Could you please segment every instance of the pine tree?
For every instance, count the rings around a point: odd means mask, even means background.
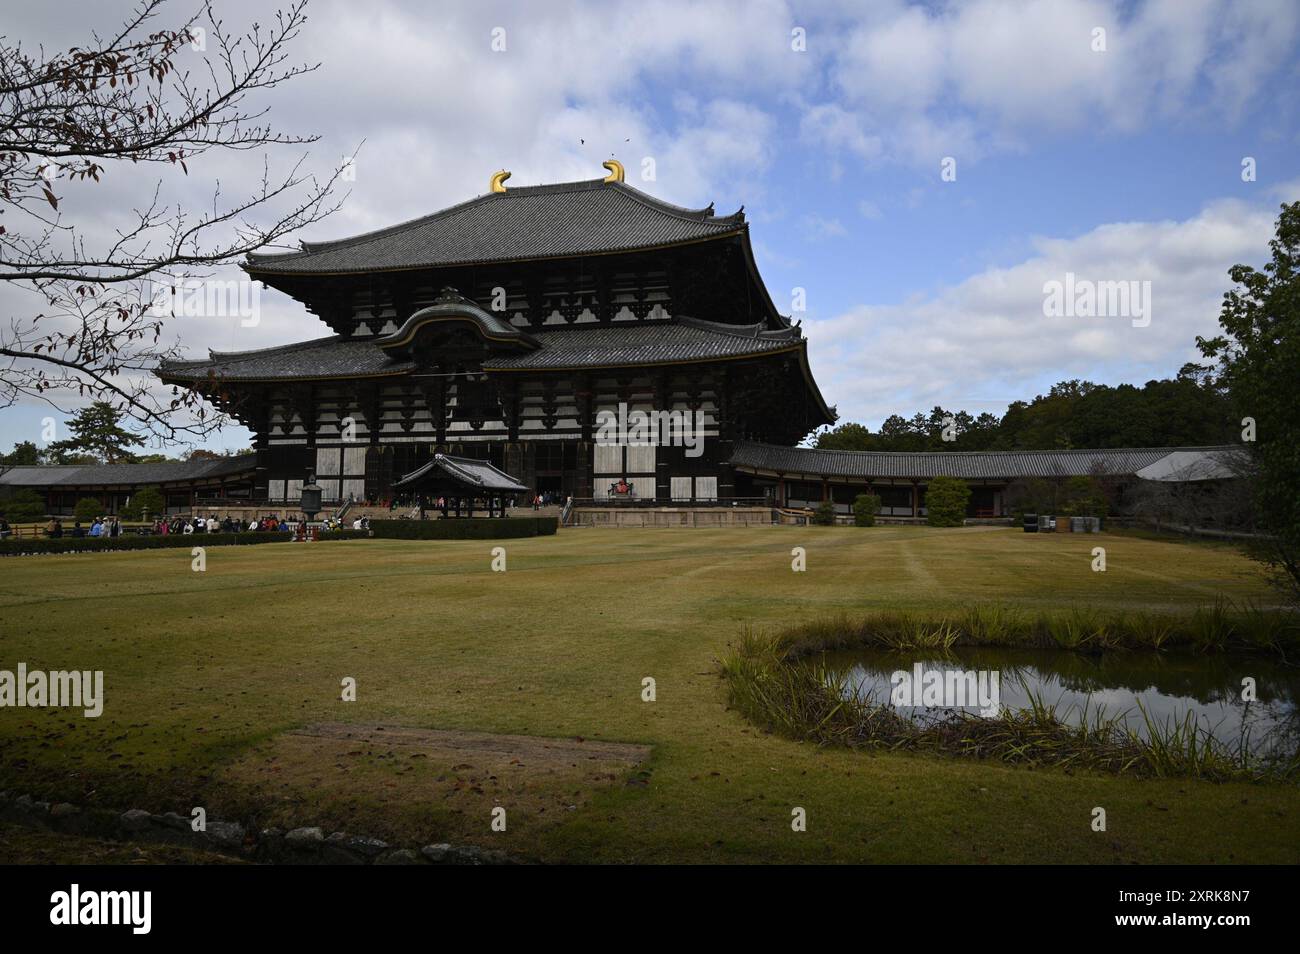
[[[54,463],[76,463],[90,460],[106,463],[124,463],[136,460],[129,448],[145,444],[143,437],[121,428],[120,423],[125,414],[108,402],[96,402],[80,410],[67,424],[73,436],[67,440],[50,443],[46,452]]]

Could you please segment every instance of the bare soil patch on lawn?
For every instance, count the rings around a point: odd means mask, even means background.
[[[289,731],[288,735],[375,745],[392,745],[415,746],[431,758],[476,757],[489,762],[505,759],[511,764],[538,769],[577,767],[583,762],[620,763],[632,767],[644,762],[650,755],[650,746],[576,738],[556,738],[382,725],[373,726],[343,723],[319,723]]]
[[[285,827],[312,825],[387,838],[481,841],[488,834],[492,809],[505,807],[511,830],[561,822],[584,808],[599,789],[638,782],[637,768],[650,757],[650,746],[575,738],[556,738],[370,724],[318,723],[281,733],[224,768],[221,780],[239,792],[246,811],[255,802],[260,823]]]

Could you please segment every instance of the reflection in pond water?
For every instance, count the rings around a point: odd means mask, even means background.
[[[844,674],[846,690],[879,703],[891,704],[892,674],[912,671],[919,662],[925,670],[999,672],[1000,705],[1011,710],[1029,709],[1032,696],[1055,708],[1058,720],[1076,725],[1085,713],[1091,722],[1100,706],[1107,718],[1117,718],[1142,737],[1148,736],[1145,716],[1158,726],[1172,725],[1192,715],[1198,727],[1232,748],[1264,759],[1292,754],[1300,747],[1300,669],[1259,657],[1142,653],[1112,653],[1099,656],[1051,650],[989,649],[957,649],[950,653],[900,654],[876,649],[827,653],[818,659],[833,671]],[[897,712],[916,718],[940,715],[950,710],[898,705]],[[1243,679],[1254,679],[1255,701],[1243,700]],[[977,704],[958,707],[977,714]]]

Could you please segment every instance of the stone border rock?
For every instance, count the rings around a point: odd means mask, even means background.
[[[276,828],[250,830],[237,822],[207,820],[204,831],[192,831],[190,820],[173,812],[154,814],[138,808],[119,813],[105,808],[84,808],[66,802],[54,804],[0,790],[0,819],[27,827],[101,839],[175,845],[234,856],[259,864],[320,865],[499,865],[520,863],[502,851],[442,843],[417,849],[391,845],[379,839],[337,831],[326,836],[322,827],[301,827],[286,831]]]

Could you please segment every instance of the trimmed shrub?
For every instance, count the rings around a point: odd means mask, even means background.
[[[881,507],[881,499],[878,495],[870,494],[860,494],[855,499],[853,504],[854,524],[859,527],[869,527],[875,525],[875,519]]]
[[[10,522],[17,523],[41,520],[46,514],[46,500],[35,491],[28,489],[23,489],[16,492],[7,498],[0,500],[0,510]]]
[[[102,502],[94,498],[81,498],[76,502],[73,513],[74,519],[86,523],[92,523],[98,517],[103,515],[105,509]]]
[[[967,506],[971,493],[969,486],[960,479],[941,475],[931,480],[928,485],[925,498],[925,504],[927,511],[927,521],[930,526],[963,526]]]
[[[317,539],[319,541],[360,539],[369,539],[372,535],[369,530],[343,529],[325,531],[320,533]]]
[[[116,538],[88,537],[77,538],[66,536],[59,538],[7,539],[0,542],[0,555],[40,554],[177,548],[200,546],[249,545],[291,541],[291,533],[250,531],[238,533],[141,535],[121,536]]]
[[[556,534],[558,521],[553,517],[455,518],[432,520],[370,520],[371,534],[376,538],[395,539],[492,539],[525,537]]]
[[[812,519],[812,523],[818,525],[832,526],[835,522],[835,509],[832,501],[827,500],[821,502],[815,509]]]
[[[162,493],[158,488],[148,487],[140,490],[132,495],[127,505],[122,508],[121,515],[123,519],[132,520],[139,520],[145,517],[157,517],[164,509],[165,503]]]

